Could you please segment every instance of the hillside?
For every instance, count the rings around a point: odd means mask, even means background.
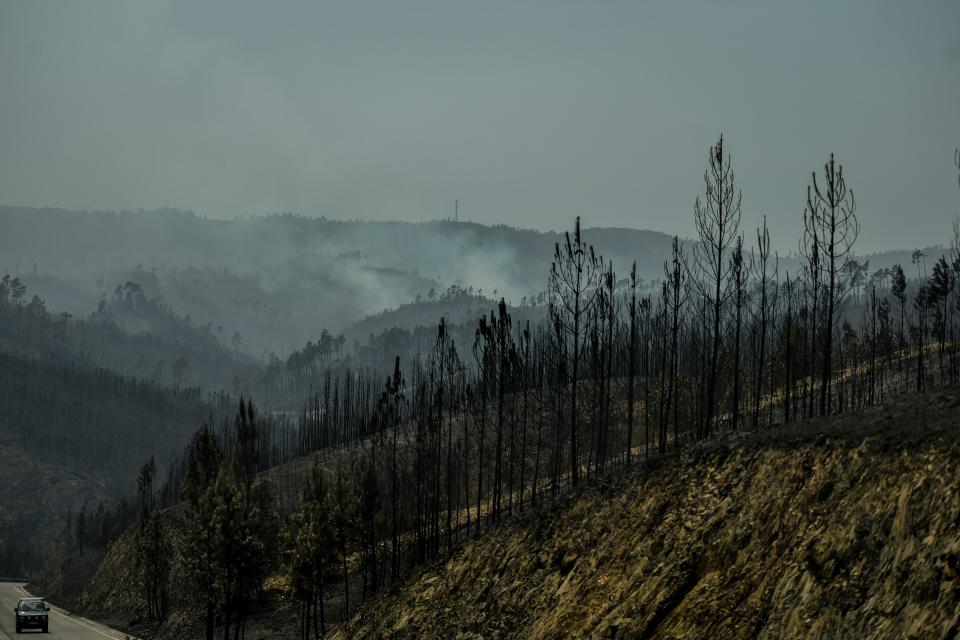
[[[18,276],[54,308],[85,318],[120,285],[129,281],[140,285],[148,299],[158,299],[199,328],[207,327],[229,350],[235,333],[242,338],[239,349],[256,356],[272,351],[282,355],[318,337],[323,328],[337,334],[348,330],[362,341],[384,324],[376,315],[455,285],[492,299],[504,296],[513,304],[544,291],[555,243],[563,241],[563,233],[445,220],[422,222],[368,222],[289,214],[264,215],[232,220],[213,220],[179,210],[119,212],[0,206],[0,257],[0,272]],[[642,286],[663,277],[663,263],[670,257],[670,236],[645,229],[584,227],[584,238],[625,277],[635,260]],[[897,263],[910,264],[911,248],[860,257],[873,271]],[[781,273],[796,273],[801,265],[795,257],[780,256]],[[417,313],[394,314],[408,331],[421,322]],[[443,305],[445,312],[458,317],[464,305]],[[923,252],[937,257],[943,250],[932,246]],[[573,220],[563,220],[557,226],[567,228]]]
[[[203,396],[196,388],[175,390],[125,376],[109,370],[64,363],[49,363],[0,351],[0,479],[0,547],[8,540],[26,543],[33,552],[47,549],[63,531],[65,516],[85,506],[92,510],[101,502],[110,507],[132,492],[137,471],[146,460],[154,456],[161,471],[178,455],[202,422],[221,412],[211,398]],[[6,573],[10,567],[30,570],[4,558],[0,574]]]
[[[198,387],[211,391],[229,388],[238,376],[246,376],[256,369],[256,361],[224,346],[210,327],[194,327],[188,318],[180,317],[160,298],[148,298],[140,284],[129,280],[117,286],[109,300],[101,299],[94,312],[75,317],[61,308],[49,308],[47,302],[21,279],[5,273],[0,280],[0,350],[46,362],[69,363],[90,368],[103,368],[175,388]]]
[[[448,561],[419,571],[401,585],[369,600],[331,634],[338,638],[555,638],[578,637],[670,638],[953,638],[960,625],[960,493],[960,390],[903,398],[868,411],[750,433],[730,434],[590,483],[535,515],[519,515],[460,545]],[[202,638],[200,620],[189,591],[171,587],[171,614],[160,629],[143,620],[136,581],[132,535],[129,531],[97,559],[55,556],[31,587],[82,614],[150,638]],[[247,638],[296,638],[296,609],[284,575],[268,579],[259,606],[247,623]],[[185,583],[181,555],[183,511],[177,507],[166,512],[176,551],[170,585]],[[274,491],[284,494],[297,479],[271,472]],[[333,587],[327,601],[332,619],[339,617],[338,587]]]
[[[243,337],[242,349],[257,356],[267,349],[281,354],[318,337],[322,328],[338,333],[367,316],[402,305],[454,284],[473,288],[489,297],[503,295],[515,303],[544,289],[554,245],[563,234],[463,222],[437,221],[419,223],[343,221],[287,214],[214,221],[186,212],[172,210],[112,212],[0,206],[0,223],[7,233],[0,237],[0,271],[18,275],[52,307],[84,317],[96,308],[98,298],[110,297],[116,285],[131,281],[141,285],[148,299],[159,298],[200,327],[210,324],[228,344],[235,331]],[[617,229],[589,229],[586,236],[605,255],[624,267],[636,258],[643,277],[658,278],[669,251],[669,237],[652,231]]]
[[[465,545],[446,563],[422,571],[397,592],[366,603],[334,636],[341,638],[617,637],[631,638],[953,638],[960,628],[960,493],[960,394],[954,389],[948,393],[909,398],[856,415],[842,415],[801,426],[727,437],[638,467],[611,480],[592,484],[540,516],[516,519]]]
[[[63,531],[65,515],[85,502],[92,506],[101,501],[111,503],[121,495],[121,488],[88,464],[58,456],[35,456],[35,448],[31,447],[21,438],[0,427],[0,545],[6,541],[23,543],[31,553],[39,553],[53,537]],[[32,558],[21,564],[18,558],[0,558],[0,573],[17,576],[31,569]]]

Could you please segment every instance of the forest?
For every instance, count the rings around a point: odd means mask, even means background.
[[[756,229],[741,228],[741,198],[727,141],[722,136],[707,152],[703,191],[692,206],[698,238],[690,244],[675,238],[655,285],[642,287],[636,264],[617,265],[591,244],[579,221],[552,247],[544,297],[514,309],[502,298],[468,327],[439,318],[429,334],[415,333],[413,353],[382,335],[375,367],[362,367],[342,354],[343,344],[330,334],[294,353],[285,365],[303,376],[281,384],[303,398],[298,410],[276,415],[257,409],[249,396],[238,399],[234,420],[206,421],[162,482],[152,461],[142,467],[137,484],[139,512],[130,534],[136,540],[142,600],[148,616],[160,621],[171,612],[171,571],[185,572],[201,608],[206,637],[241,638],[268,576],[282,573],[298,603],[299,636],[319,638],[363,600],[405,579],[418,567],[447,556],[464,541],[521,512],[536,511],[596,479],[733,430],[755,431],[845,412],[858,412],[896,396],[958,383],[960,367],[954,314],[960,310],[960,222],[953,223],[953,248],[939,256],[914,251],[909,264],[873,269],[854,252],[862,218],[844,167],[832,154],[807,182],[796,261],[787,269],[773,250],[766,222]],[[292,461],[311,460],[292,489],[271,482],[271,472]],[[173,508],[186,510],[182,522],[165,517]],[[295,491],[293,503],[277,493]],[[169,558],[178,547],[179,569]],[[390,358],[392,373],[381,371]]]
[[[714,639],[960,638],[960,82],[960,2],[646,2],[281,2],[189,1],[45,3],[0,0],[0,607],[0,640],[38,627],[51,638],[169,640],[565,638]]]

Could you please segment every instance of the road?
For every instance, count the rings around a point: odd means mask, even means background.
[[[24,631],[22,635],[16,634],[14,609],[19,599],[30,595],[25,592],[21,583],[0,583],[0,640],[11,640],[15,638],[25,638],[35,635],[43,638],[69,640],[122,640],[131,637],[85,619],[74,617],[56,607],[51,608],[49,620],[49,633],[45,635],[38,631]]]

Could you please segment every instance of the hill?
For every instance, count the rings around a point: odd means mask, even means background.
[[[226,342],[237,332],[243,339],[242,348],[259,356],[265,349],[283,353],[319,336],[321,327],[337,333],[363,318],[457,284],[488,297],[505,296],[515,302],[544,290],[554,245],[563,234],[442,220],[422,223],[341,221],[287,214],[261,216],[228,221],[207,219],[184,211],[98,212],[0,206],[0,225],[6,232],[0,239],[1,271],[18,275],[54,308],[88,316],[101,298],[109,299],[116,285],[131,281],[140,285],[149,299],[159,298],[198,325],[221,329]],[[669,237],[657,232],[620,229],[588,229],[589,239],[622,269],[637,258],[641,274],[656,278],[669,251]]]
[[[960,431],[957,427],[960,393],[956,390],[901,398],[858,414],[845,414],[795,425],[727,435],[662,458],[656,458],[589,484],[536,514],[519,515],[459,545],[449,560],[420,570],[403,583],[367,601],[333,632],[336,638],[622,637],[626,638],[953,638],[960,626],[960,533],[956,525],[960,516]],[[83,614],[152,638],[200,638],[203,634],[194,602],[174,587],[171,614],[159,631],[140,620],[130,531],[108,549],[102,562],[56,559],[33,585]],[[297,637],[296,612],[288,584],[281,574],[268,580],[258,609],[246,624],[248,639]],[[184,528],[181,509],[166,512],[174,531]],[[179,558],[170,577],[173,584],[184,579]],[[335,587],[328,605],[334,618],[339,605]],[[276,490],[291,479],[270,474]],[[74,570],[84,572],[85,581],[67,580]]]
[[[177,388],[198,386],[208,390],[228,389],[236,377],[246,375],[257,366],[253,359],[225,348],[211,329],[193,326],[188,318],[179,317],[161,298],[148,298],[142,286],[132,281],[117,286],[110,299],[101,300],[95,312],[78,317],[62,311],[49,309],[46,301],[19,278],[3,275],[0,279],[0,349],[44,362],[71,363],[91,368],[103,368]]]
[[[948,394],[911,398],[857,415],[842,415],[798,427],[724,438],[639,467],[564,499],[546,514],[510,522],[465,545],[443,564],[424,570],[398,591],[367,602],[334,636],[340,638],[609,637],[632,638],[953,638],[960,628],[960,533],[956,524],[960,519],[960,431],[956,422],[960,399],[955,389]]]
[[[361,340],[378,324],[375,314],[404,305],[454,285],[486,298],[506,297],[514,306],[544,290],[555,243],[563,241],[564,233],[440,220],[419,223],[346,221],[285,213],[230,220],[212,220],[181,210],[115,212],[0,206],[0,272],[18,276],[54,308],[86,318],[101,299],[110,300],[116,286],[131,282],[141,286],[147,299],[160,300],[197,327],[206,327],[226,346],[258,356],[272,351],[282,355],[318,337],[322,328],[338,335],[362,320]],[[584,227],[584,237],[624,278],[635,260],[642,286],[663,277],[663,264],[670,256],[671,236],[644,229]],[[910,265],[911,251],[906,249],[859,257],[873,271],[896,264]],[[801,263],[794,257],[781,255],[781,272],[797,273]],[[397,318],[420,322],[417,314],[401,313]],[[923,252],[935,257],[943,251],[933,246]],[[559,222],[560,229],[570,228],[573,220]],[[453,305],[449,312],[460,313],[461,306]]]
[[[173,390],[107,370],[68,363],[45,362],[0,351],[0,486],[0,549],[8,540],[29,544],[18,555],[29,555],[50,548],[64,529],[64,516],[83,507],[92,510],[101,502],[111,508],[132,491],[137,471],[146,460],[154,456],[161,471],[176,457],[200,424],[218,413],[217,403],[194,388]],[[13,558],[2,557],[0,575],[10,570],[29,571],[32,567]]]

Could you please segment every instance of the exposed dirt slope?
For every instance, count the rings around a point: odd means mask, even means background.
[[[960,621],[960,394],[954,391],[912,398],[859,415],[843,415],[802,426],[728,437],[637,468],[607,482],[593,484],[541,515],[509,523],[466,545],[443,565],[426,569],[396,593],[367,603],[335,635],[342,638],[606,637],[631,638],[955,638]]]

